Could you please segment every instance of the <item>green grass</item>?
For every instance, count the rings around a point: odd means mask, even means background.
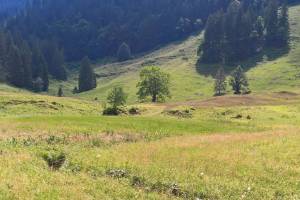
[[[202,34],[196,36],[192,36],[185,41],[174,43],[153,52],[124,63],[115,63],[103,65],[95,65],[95,71],[103,77],[98,79],[98,85],[97,89],[74,96],[81,98],[92,100],[96,97],[101,101],[105,101],[109,90],[115,86],[123,86],[129,95],[129,102],[133,103],[137,102],[136,92],[137,92],[136,86],[139,80],[139,72],[143,65],[156,65],[160,67],[165,71],[171,74],[172,80],[171,85],[172,97],[169,101],[173,102],[200,99],[203,99],[213,95],[213,78],[209,75],[207,76],[196,70],[197,57],[197,49],[202,40]],[[299,66],[300,60],[299,56],[300,52],[300,6],[295,6],[290,8],[291,40],[291,47],[290,51],[281,55],[282,52],[269,50],[265,52],[265,55],[261,55],[241,63],[249,69],[247,73],[249,77],[251,90],[255,93],[260,93],[280,91],[287,91],[300,92],[300,82]],[[71,92],[75,85],[77,85],[77,72],[73,71],[68,82],[64,83],[53,81],[50,88],[50,94],[56,94],[59,86],[63,84],[66,95],[73,96]],[[203,71],[210,71],[213,75],[219,65],[206,65],[200,64],[199,68],[206,69]],[[223,66],[232,70],[235,66]]]
[[[44,94],[39,95],[0,84],[0,199],[9,200],[22,199],[57,199],[61,200],[68,199],[183,199],[262,200],[287,200],[300,198],[300,147],[300,96],[294,93],[299,91],[298,69],[300,48],[299,36],[300,6],[290,8],[293,40],[291,52],[274,60],[266,59],[248,71],[250,82],[254,95],[235,97],[231,96],[208,99],[212,94],[213,79],[197,73],[195,66],[197,45],[201,42],[201,36],[193,36],[186,41],[171,45],[126,63],[109,64],[96,68],[97,73],[108,77],[99,79],[99,87],[92,91],[73,96],[71,90],[76,82],[74,73],[68,83],[53,82],[49,92],[55,94],[59,84],[64,84],[65,93],[71,97],[58,98]],[[167,104],[137,104],[135,95],[139,69],[144,62],[157,64],[173,76],[172,84],[173,98]],[[127,116],[107,117],[101,115],[101,103],[94,101],[95,97],[102,101],[106,99],[106,93],[115,85],[123,85],[130,95],[129,102],[141,108],[143,114],[136,116]],[[42,155],[53,151],[64,152],[67,160],[57,172],[49,168]],[[174,110],[181,112],[187,109],[191,112],[191,116],[179,116],[165,111]],[[113,70],[118,73],[112,75]],[[273,93],[280,91],[290,92]]]

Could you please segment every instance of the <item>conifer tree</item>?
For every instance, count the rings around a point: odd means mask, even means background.
[[[288,7],[286,1],[285,1],[281,7],[279,16],[278,29],[278,45],[282,47],[288,46],[289,41],[290,37],[290,31],[289,20]]]
[[[214,89],[215,91],[215,96],[220,96],[225,94],[226,92],[227,83],[226,82],[226,76],[223,68],[221,67],[217,72],[215,79],[215,85]]]
[[[39,42],[36,41],[32,49],[33,53],[32,63],[33,73],[33,78],[35,79],[39,78],[42,80],[43,84],[42,91],[48,91],[49,86],[49,82],[48,67],[44,56],[40,48]]]
[[[47,63],[49,73],[56,79],[65,81],[66,79],[67,81],[67,74],[66,70],[64,66],[64,52],[58,48],[58,46],[54,40],[52,40],[48,42],[44,42],[42,46],[43,51],[43,55],[45,55],[45,59]]]
[[[88,57],[85,57],[81,62],[81,64],[79,74],[79,92],[83,92],[91,90],[97,87],[95,74],[93,69],[91,66],[90,61]]]
[[[58,90],[57,96],[59,97],[63,97],[64,93],[63,92],[62,86],[60,86]]]
[[[22,62],[24,70],[24,87],[28,89],[32,89],[32,53],[28,44],[26,44],[28,43],[23,41],[22,44],[20,51],[21,53]]]
[[[22,60],[19,49],[14,45],[10,47],[8,55],[7,68],[8,72],[8,76],[7,78],[9,83],[17,87],[23,87],[24,85],[24,70]]]
[[[223,57],[223,53],[224,35],[224,12],[220,11],[210,16],[207,22],[205,34],[204,38],[205,38],[204,42],[200,48],[199,50],[202,51],[202,56],[201,61],[207,63],[214,63],[222,61]]]
[[[232,73],[230,81],[230,85],[231,85],[234,92],[234,94],[245,94],[250,93],[249,87],[248,80],[244,71],[241,66],[238,66]]]
[[[276,46],[277,45],[278,31],[278,12],[279,4],[277,0],[269,0],[266,8],[265,17],[266,36],[266,42],[267,46],[272,47]]]
[[[131,50],[128,44],[124,42],[124,43],[121,44],[118,50],[117,57],[118,55],[118,60],[121,61],[125,61],[131,59],[132,55],[131,57]]]

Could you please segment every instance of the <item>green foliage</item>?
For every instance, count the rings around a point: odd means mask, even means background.
[[[232,73],[230,81],[230,85],[231,85],[234,92],[234,94],[246,94],[250,93],[249,87],[248,80],[245,73],[244,72],[241,66],[238,66]]]
[[[266,3],[262,0],[249,2],[233,0],[229,6],[226,12],[220,11],[214,14],[209,17],[206,25],[206,29],[204,37],[204,43],[200,46],[199,50],[201,57],[200,61],[207,63],[215,63],[230,64],[235,62],[242,61],[261,52],[266,47],[273,47],[280,48],[288,46],[289,37],[288,8],[286,4],[279,3],[278,0],[271,0]]]
[[[140,100],[144,100],[149,96],[151,96],[152,100],[152,102],[163,101],[164,101],[166,97],[171,97],[169,88],[170,82],[170,75],[161,71],[162,70],[158,67],[145,67],[140,73],[140,81],[137,86],[139,90],[137,94]]]
[[[97,87],[96,78],[93,68],[91,66],[90,61],[88,57],[86,57],[81,61],[81,65],[79,73],[79,84],[78,82],[79,88],[79,92],[83,92],[91,90]]]
[[[127,98],[127,94],[124,91],[122,87],[114,87],[109,94],[107,98],[108,103],[114,108],[118,108],[120,106],[124,106],[126,103]]]
[[[59,170],[65,162],[66,161],[66,157],[65,153],[56,151],[49,151],[51,152],[44,153],[42,157],[46,161],[48,165],[51,170]]]

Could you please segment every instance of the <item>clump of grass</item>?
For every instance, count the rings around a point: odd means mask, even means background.
[[[124,178],[128,177],[129,174],[128,174],[127,170],[123,169],[111,169],[107,171],[106,174],[111,177],[116,178]]]
[[[37,141],[33,138],[31,137],[29,137],[23,140],[24,147],[25,146],[32,146],[37,145]]]
[[[187,109],[179,110],[170,110],[163,112],[168,115],[173,116],[180,118],[192,118],[193,114],[192,113],[193,109],[185,108]]]
[[[144,187],[145,185],[145,179],[142,177],[137,176],[133,176],[131,179],[131,185],[134,187]]]
[[[48,165],[51,170],[58,170],[62,167],[66,160],[66,156],[64,152],[56,151],[52,151],[50,152],[44,153],[42,156],[45,161],[46,161]]]
[[[50,135],[46,140],[46,142],[50,145],[52,145],[60,143],[64,140],[63,139],[59,137],[52,135]]]

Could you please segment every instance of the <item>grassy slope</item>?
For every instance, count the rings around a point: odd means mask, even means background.
[[[129,102],[133,103],[137,101],[136,94],[137,90],[136,85],[139,79],[138,74],[143,65],[155,65],[159,66],[164,70],[170,73],[172,77],[172,89],[173,98],[169,101],[182,101],[207,98],[213,94],[213,80],[211,76],[206,76],[196,71],[197,54],[196,56],[197,49],[202,39],[202,35],[193,36],[182,42],[175,43],[130,61],[123,63],[118,63],[96,66],[96,72],[104,77],[98,80],[98,88],[89,92],[83,93],[76,96],[83,98],[92,99],[96,97],[101,100],[105,100],[108,92],[113,86],[120,85],[124,87],[129,95]],[[278,91],[289,91],[298,92],[300,85],[300,76],[299,72],[300,54],[300,6],[295,6],[290,8],[291,28],[292,39],[291,44],[291,50],[287,53],[276,58],[271,58],[277,54],[272,52],[263,56],[255,62],[254,58],[241,64],[252,66],[248,72],[251,88],[254,93],[262,93]],[[72,95],[70,92],[77,83],[76,78],[76,73],[72,73],[69,83],[63,83],[66,95]],[[59,83],[53,82],[49,92],[52,94],[56,94]],[[218,66],[210,65],[201,65],[200,68],[212,69],[216,69]],[[227,68],[233,68],[233,66],[227,66]]]
[[[149,60],[154,60],[165,69],[172,72],[174,78],[173,89],[181,92],[173,98],[174,103],[157,105],[139,105],[147,110],[140,116],[103,117],[99,115],[100,105],[95,101],[86,101],[70,98],[59,98],[33,94],[3,85],[0,86],[0,179],[0,199],[147,199],[175,199],[171,184],[176,183],[184,194],[203,199],[220,199],[225,200],[252,199],[300,199],[300,178],[299,144],[300,118],[300,96],[290,93],[243,97],[227,97],[182,103],[175,103],[175,101],[204,98],[211,95],[212,79],[204,77],[196,73],[194,65],[196,60],[194,44],[199,43],[200,36],[191,38],[184,43],[172,45],[147,56]],[[297,79],[291,79],[297,72],[291,63],[297,60],[298,43],[293,42],[294,49],[288,54],[274,61],[265,62],[249,71],[253,87],[257,92],[286,90],[297,91]],[[145,57],[125,64],[116,64],[115,67],[126,72],[114,79],[100,80],[102,84],[98,89],[79,96],[92,99],[96,96],[104,100],[104,93],[115,84],[125,85],[131,93],[131,102],[135,101],[134,96],[138,70]],[[52,149],[60,150],[66,153],[67,161],[60,171],[50,171],[41,157],[41,153]],[[185,109],[190,106],[196,107],[192,118],[178,118],[160,113],[166,109]],[[128,173],[124,178],[114,178],[106,174],[106,170],[122,169]],[[300,6],[291,8],[292,21],[298,22]],[[285,85],[268,84],[270,74],[278,75],[278,83]],[[98,73],[111,73],[111,65],[96,69]],[[297,24],[293,24],[293,36],[297,33]],[[134,177],[139,177],[140,182],[133,185]],[[188,62],[181,60],[186,56],[190,57]],[[283,70],[291,70],[290,74],[281,72]],[[72,81],[65,87],[71,89]],[[260,80],[264,86],[256,85]],[[261,73],[261,79],[254,74]],[[288,64],[288,69],[283,65],[277,63]],[[185,48],[184,52],[179,50]]]
[[[273,61],[262,63],[257,66],[249,71],[249,75],[251,79],[251,84],[255,91],[259,92],[270,91],[280,91],[284,90],[291,91],[300,91],[300,67],[299,69],[300,58],[300,6],[290,8],[291,40],[291,49],[289,53]]]

